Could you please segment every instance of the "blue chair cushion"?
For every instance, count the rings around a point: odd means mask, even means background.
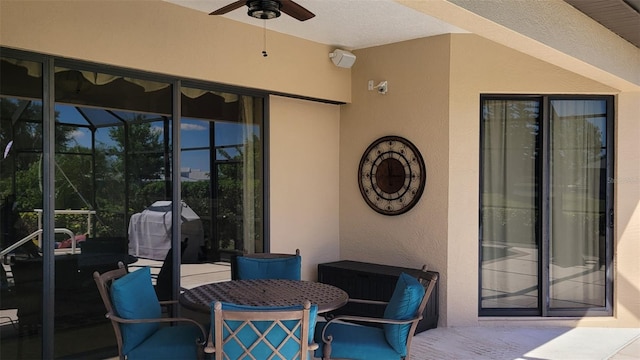
[[[151,281],[150,269],[146,267],[130,273],[114,281],[111,286],[111,299],[116,315],[123,318],[128,319],[161,318],[161,308]],[[133,349],[143,342],[159,329],[159,323],[141,323],[139,324],[120,324],[123,341],[123,354],[127,354]]]
[[[240,305],[229,303],[222,303],[222,309],[232,311],[281,311],[300,310],[304,307],[302,305],[269,307],[271,306],[252,306]],[[286,337],[285,331],[280,328],[274,328],[267,334],[266,339],[276,348]],[[257,334],[250,327],[246,327],[237,334],[239,340],[247,347],[257,339]],[[310,319],[308,343],[312,343],[314,338],[314,331],[316,323],[318,311],[317,305],[312,304],[310,310]],[[252,350],[252,356],[259,359],[264,358],[268,358],[272,351],[266,344],[261,343]],[[288,358],[294,358],[298,350],[299,352],[299,346],[292,341],[287,341],[280,352]],[[224,350],[225,355],[229,355],[231,359],[240,357],[242,350],[239,344],[227,343]],[[264,332],[274,321],[254,321],[253,324],[259,331]],[[215,303],[211,303],[211,335],[215,338],[215,318],[214,307]],[[289,321],[283,321],[283,325],[290,330],[294,328],[298,322],[296,319]],[[237,321],[227,321],[227,323],[234,331],[243,322]],[[293,333],[299,338],[300,336],[300,329]]]
[[[384,317],[389,319],[402,320],[411,319],[415,317],[425,293],[425,289],[416,278],[405,273],[401,273],[397,281],[394,291],[390,300],[384,311]],[[395,325],[397,324],[383,324],[385,338],[394,349],[403,356],[406,356],[406,346],[408,334],[412,324]]]
[[[325,335],[332,335],[333,339],[331,343],[331,358],[365,360],[387,360],[402,359],[403,355],[390,346],[385,338],[384,330],[380,328],[372,326],[363,326],[354,324],[334,322],[330,324]],[[315,358],[322,358],[324,344],[322,340],[322,331],[327,322],[320,322],[316,325],[315,334],[315,342],[320,346],[314,353]]]
[[[196,339],[201,338],[202,334],[196,325],[188,325],[166,326],[162,327],[143,342],[137,347],[129,352],[127,356],[127,360],[167,359],[165,360],[186,359],[197,359],[198,355],[198,347],[196,343]]]
[[[255,258],[240,256],[237,259],[238,279],[242,280],[257,279],[276,279],[301,280],[301,256],[295,256],[279,258]]]

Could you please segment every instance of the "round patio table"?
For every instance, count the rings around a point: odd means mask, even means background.
[[[317,282],[292,280],[272,279],[259,279],[257,280],[236,280],[207,284],[186,290],[179,296],[179,303],[185,307],[194,311],[210,313],[210,303],[217,301],[250,306],[282,306],[301,305],[307,300],[318,306],[318,312],[322,313],[337,309],[345,305],[348,300],[348,294],[341,289],[331,285]]]

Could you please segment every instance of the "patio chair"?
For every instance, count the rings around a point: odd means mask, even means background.
[[[350,299],[349,302],[354,302],[386,306],[383,318],[343,315],[338,315],[325,322],[319,322],[316,326],[315,339],[319,346],[314,355],[325,360],[335,358],[348,359],[376,360],[409,359],[411,341],[418,323],[421,319],[428,300],[437,280],[437,273],[426,273],[426,266],[424,266],[419,280],[403,272],[398,279],[395,289],[389,302],[366,300]]]
[[[94,272],[93,276],[107,311],[106,316],[111,320],[117,341],[119,358],[131,360],[140,359],[200,359],[204,357],[203,349],[206,336],[206,331],[204,327],[192,319],[171,317],[161,317],[161,305],[168,303],[158,301],[151,279],[150,269],[147,267],[128,273],[121,262],[118,269],[109,271],[102,274]],[[180,323],[180,325],[166,326],[170,323]]]
[[[232,280],[272,279],[301,280],[301,261],[300,250],[297,248],[295,254],[263,253],[248,254],[232,257],[231,262],[231,270]]]
[[[315,326],[318,309],[316,305],[311,305],[308,300],[302,305],[281,307],[262,307],[248,306],[217,302],[211,303],[211,330],[205,352],[209,354],[215,354],[214,360],[245,359],[298,359],[303,360],[311,358],[309,352],[315,350],[318,346],[313,342],[314,336],[313,332]]]

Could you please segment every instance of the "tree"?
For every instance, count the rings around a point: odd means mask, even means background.
[[[128,125],[115,127],[109,130],[110,137],[114,140],[115,145],[111,152],[116,155],[110,165],[112,173],[125,175],[128,182],[128,188],[126,192],[129,197],[130,208],[137,212],[149,205],[149,197],[144,195],[149,192],[149,188],[145,193],[144,188],[147,184],[159,181],[171,181],[165,177],[165,165],[170,160],[165,157],[165,147],[170,150],[170,144],[164,144],[162,137],[163,133],[160,129],[165,128],[162,121],[160,127],[153,127],[160,122],[142,122],[144,116],[136,114]],[[155,184],[162,187],[161,198],[165,198],[169,190],[166,185]],[[129,133],[125,136],[125,132]]]

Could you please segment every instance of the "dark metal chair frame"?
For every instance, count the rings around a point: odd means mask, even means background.
[[[399,325],[406,324],[411,324],[406,343],[406,354],[405,359],[409,359],[411,342],[415,332],[418,323],[423,317],[423,313],[429,299],[431,293],[435,287],[438,277],[437,273],[427,272],[427,266],[424,265],[418,279],[425,289],[425,293],[417,310],[413,318],[405,320],[399,320],[371,317],[344,315],[338,315],[329,319],[322,330],[321,337],[324,344],[322,360],[327,360],[331,359],[331,348],[332,336],[326,334],[326,331],[332,323],[340,321],[361,323],[384,324],[395,324]],[[368,304],[386,306],[388,302],[375,300],[353,299],[349,298],[349,302],[353,303]]]
[[[202,336],[200,339],[194,340],[197,344],[198,348],[198,359],[204,358],[204,347],[207,336],[207,332],[201,324],[192,319],[180,317],[167,317],[147,319],[125,319],[120,317],[115,314],[111,301],[110,294],[110,288],[113,281],[126,275],[128,272],[124,264],[121,261],[118,265],[118,269],[109,271],[102,273],[94,272],[93,276],[104,304],[107,311],[105,317],[111,320],[118,346],[119,359],[124,360],[125,356],[122,352],[123,342],[120,324],[145,323],[169,323],[184,322],[194,324],[200,329]],[[165,306],[178,303],[174,300],[169,301],[159,301],[161,306]]]

